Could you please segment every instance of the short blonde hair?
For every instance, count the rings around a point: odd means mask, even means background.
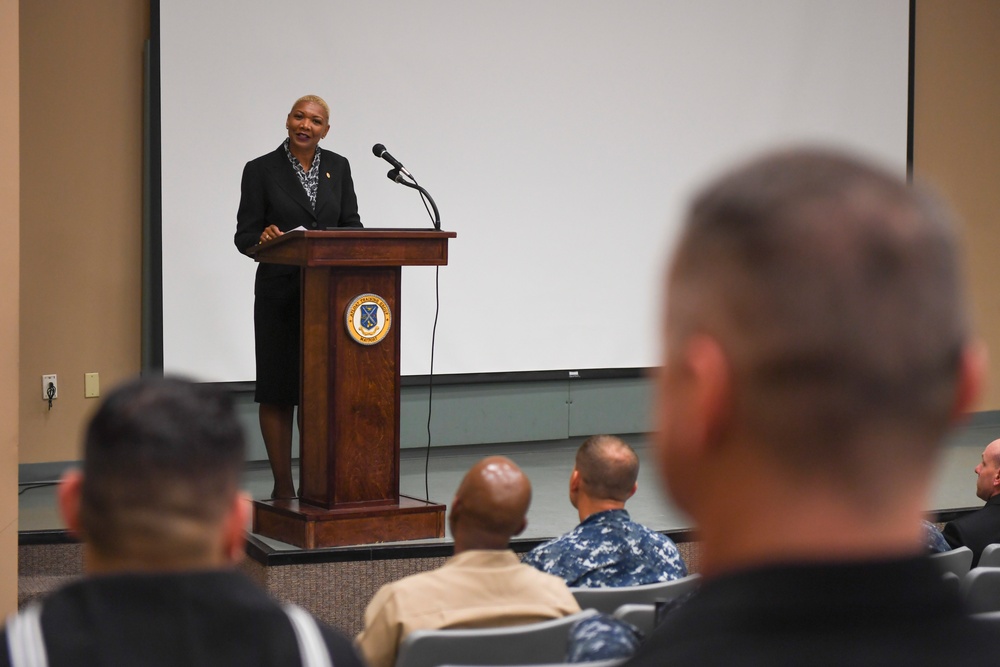
[[[327,123],[329,123],[330,115],[330,107],[324,99],[316,95],[304,95],[298,99],[293,103],[292,110],[301,103],[308,102],[315,103],[322,107],[326,115]]]

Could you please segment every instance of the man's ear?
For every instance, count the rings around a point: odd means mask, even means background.
[[[627,497],[626,500],[631,498],[637,491],[637,483],[634,483],[632,488]]]
[[[454,538],[456,527],[460,520],[462,510],[463,512],[462,502],[457,494],[452,501],[447,514],[448,527]]]
[[[571,493],[576,493],[579,491],[580,483],[580,473],[575,467],[573,471],[572,471],[569,483],[569,488]]]
[[[983,391],[985,386],[989,360],[987,347],[982,341],[977,339],[965,345],[961,357],[955,399],[952,412],[952,421],[963,420],[967,413],[973,410]]]
[[[57,499],[60,513],[69,533],[75,537],[81,537],[80,524],[80,512],[82,492],[83,472],[75,468],[64,473],[58,486]]]
[[[709,336],[699,335],[690,339],[685,350],[685,360],[690,376],[692,396],[690,406],[693,411],[695,435],[697,442],[705,446],[712,446],[717,443],[729,429],[731,419],[733,382],[730,364],[724,351],[718,341]]]

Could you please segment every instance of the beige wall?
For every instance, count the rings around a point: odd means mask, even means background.
[[[99,400],[84,398],[84,373],[100,372],[102,391],[140,370],[140,346],[143,40],[148,36],[148,0],[22,0],[20,7],[21,49],[21,226],[20,431],[22,463],[77,460],[80,428]],[[41,374],[58,374],[59,396],[50,412],[41,397]]]
[[[0,282],[6,294],[0,301],[0,615],[5,615],[17,609],[17,534],[18,526],[17,499],[18,427],[18,354],[19,170],[19,141],[18,0],[0,0],[0,239]]]
[[[104,390],[140,369],[140,279],[142,43],[148,33],[148,0],[21,0],[21,160],[20,421],[21,463],[76,460],[81,425],[97,402],[83,397],[83,373],[99,371]],[[917,0],[918,33],[915,162],[917,171],[941,185],[967,222],[974,298],[979,326],[993,352],[993,376],[1000,378],[1000,316],[989,259],[1000,240],[1000,186],[1000,122],[1000,3],[995,0]],[[41,397],[41,374],[58,373],[61,394],[50,413]],[[1000,379],[980,407],[1000,410]],[[5,49],[17,40],[2,39]]]
[[[977,327],[990,348],[992,380],[979,410],[1000,410],[1000,283],[998,279],[996,258],[1000,252],[1000,3],[996,0],[917,0],[916,65],[914,139],[914,172],[940,187],[964,221],[968,256],[968,268]]]

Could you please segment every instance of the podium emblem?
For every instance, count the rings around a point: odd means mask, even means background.
[[[345,314],[345,322],[349,335],[358,343],[364,345],[375,345],[382,341],[388,333],[391,327],[391,312],[385,300],[374,294],[368,293],[357,296],[348,304]]]

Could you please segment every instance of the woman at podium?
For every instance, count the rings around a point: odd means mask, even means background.
[[[242,253],[298,227],[313,230],[362,226],[348,159],[318,146],[329,130],[329,105],[318,96],[308,95],[296,100],[286,119],[287,138],[276,150],[248,162],[243,171],[235,241],[236,246]],[[260,263],[256,272],[254,317],[256,369],[255,401],[259,404],[259,422],[274,480],[272,498],[291,498],[296,496],[291,471],[292,426],[300,389],[300,271],[299,267]]]

